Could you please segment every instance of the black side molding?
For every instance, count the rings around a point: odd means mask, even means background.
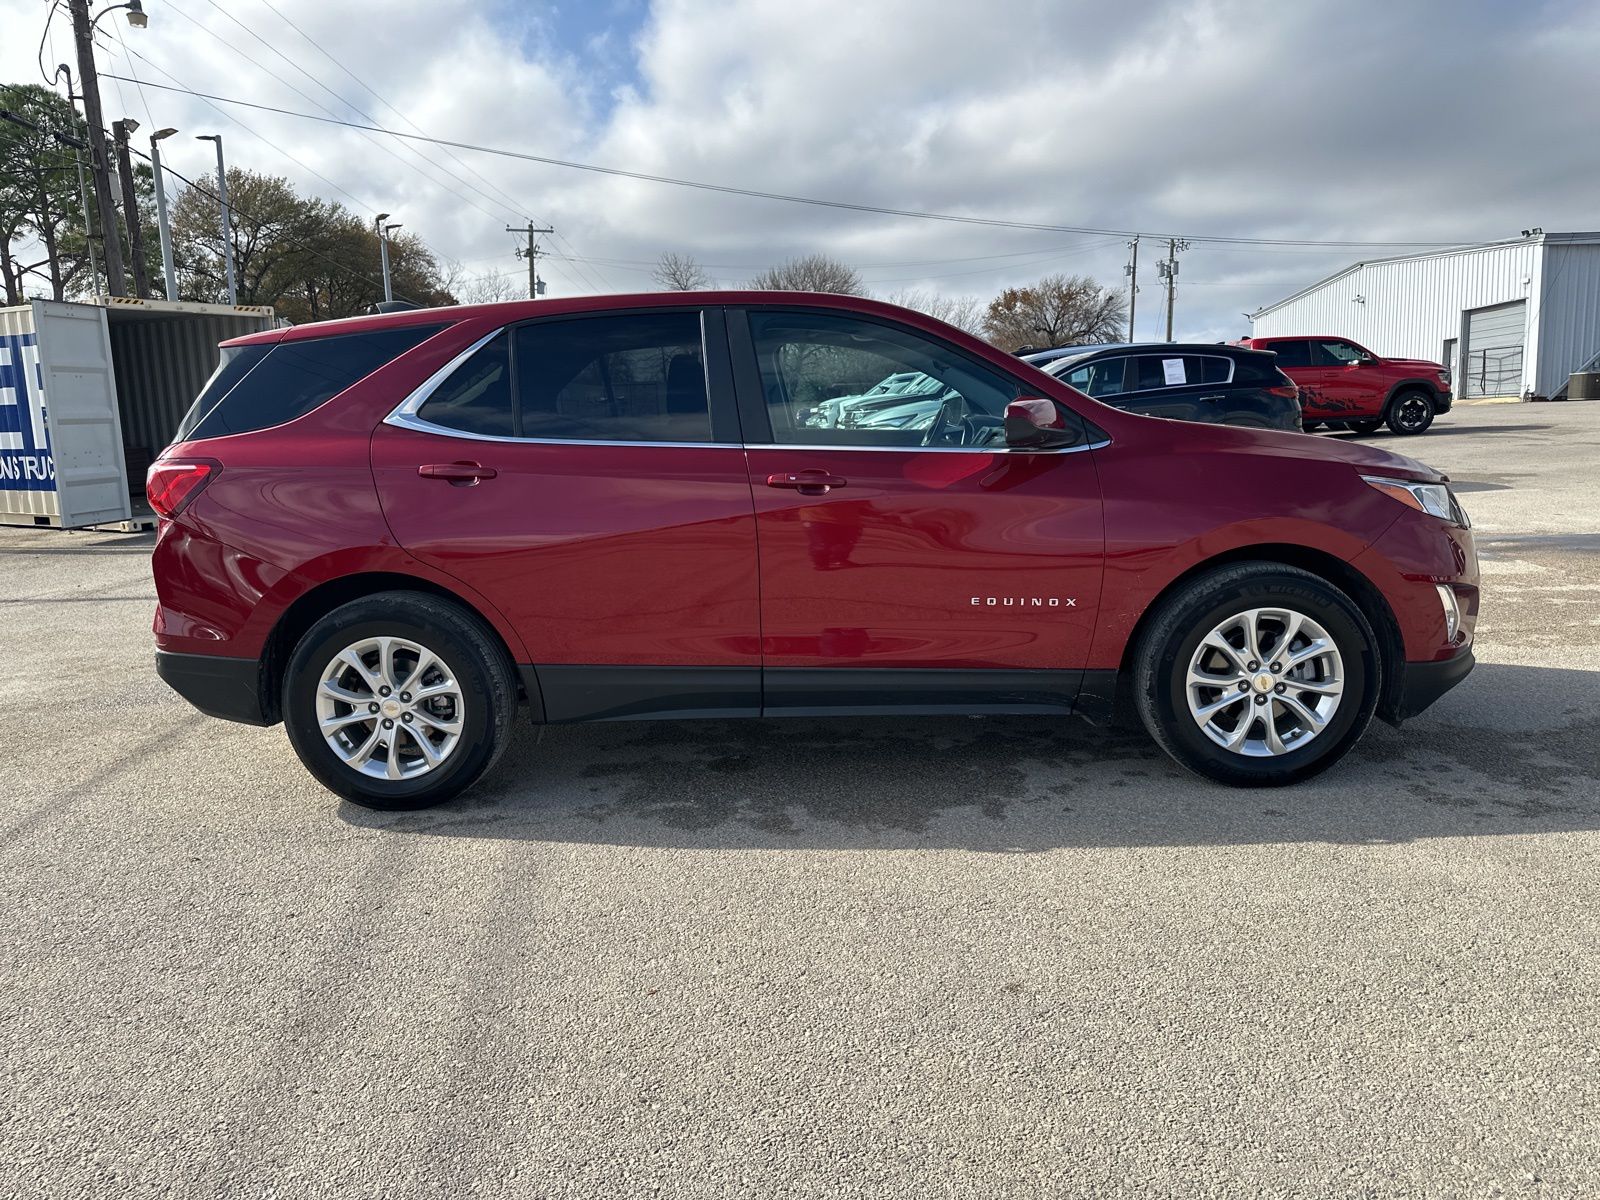
[[[258,726],[276,725],[278,717],[268,718],[261,693],[261,670],[257,659],[172,653],[158,650],[155,655],[157,674],[181,696],[206,715]]]
[[[919,715],[950,714],[993,715],[1065,715],[1073,712],[1084,674],[1081,670],[1045,670],[909,668],[769,668],[765,670],[764,716]]]
[[[720,667],[541,665],[522,669],[526,688],[532,682],[542,695],[544,721],[555,723],[658,718],[727,718],[760,716],[761,706],[761,667]]]

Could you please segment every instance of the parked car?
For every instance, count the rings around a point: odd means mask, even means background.
[[[1443,475],[1413,460],[1366,446],[1269,430],[1149,420],[1099,403],[1055,378],[928,317],[874,301],[798,293],[711,292],[587,298],[414,311],[273,330],[224,343],[222,363],[149,473],[148,496],[160,518],[153,558],[158,673],[205,713],[264,726],[282,720],[299,758],[327,788],[364,806],[411,809],[470,787],[502,752],[521,708],[536,722],[702,717],[959,713],[1108,716],[1126,691],[1155,741],[1185,767],[1224,784],[1283,785],[1318,773],[1351,749],[1374,714],[1398,724],[1467,675],[1479,593],[1473,534]],[[935,417],[916,428],[807,426],[814,400],[845,378],[918,371],[946,388]]]
[[[1026,360],[1078,390],[1104,403],[1130,412],[1182,420],[1300,431],[1301,411],[1296,385],[1274,365],[1271,356],[1232,346],[1214,344],[1136,343],[1074,348],[1028,356]]]
[[[1427,431],[1436,416],[1448,412],[1452,406],[1451,379],[1445,367],[1435,362],[1415,359],[1383,358],[1347,338],[1326,336],[1247,337],[1236,344],[1277,354],[1277,365],[1300,387],[1304,421],[1348,428],[1359,434],[1370,434],[1385,422],[1393,433],[1410,436]]]
[[[818,403],[807,416],[805,422],[808,426],[824,428],[854,425],[875,411],[897,407],[917,397],[933,396],[945,390],[940,383],[919,372],[899,372],[880,381],[864,392],[834,397]]]

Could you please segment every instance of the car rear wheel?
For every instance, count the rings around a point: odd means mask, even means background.
[[[1434,419],[1434,410],[1432,402],[1428,396],[1419,391],[1412,390],[1400,393],[1391,399],[1385,413],[1385,420],[1391,431],[1398,435],[1414,435],[1422,433],[1430,427]]]
[[[284,680],[285,724],[294,749],[304,765],[324,786],[357,804],[376,809],[397,810],[421,808],[444,801],[471,786],[494,764],[507,741],[518,698],[514,674],[497,639],[473,614],[447,601],[420,593],[392,591],[357,599],[324,616],[301,638],[290,657]]]
[[[1154,740],[1183,766],[1209,779],[1236,786],[1281,786],[1311,777],[1333,764],[1355,744],[1370,722],[1380,690],[1381,664],[1372,628],[1358,606],[1342,590],[1310,572],[1275,563],[1249,562],[1227,566],[1188,583],[1163,602],[1139,644],[1135,665],[1135,700],[1143,723]]]
[[[1346,422],[1346,428],[1358,435],[1368,435],[1376,431],[1383,423],[1383,418],[1373,418]]]

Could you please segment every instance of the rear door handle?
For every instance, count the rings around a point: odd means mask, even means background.
[[[455,486],[475,486],[480,480],[492,479],[497,476],[497,469],[484,466],[476,462],[459,461],[454,463],[426,464],[418,466],[418,475],[425,478],[446,480]]]
[[[1197,398],[1199,402],[1215,402],[1225,399],[1225,394],[1214,394],[1212,395],[1202,396]]]
[[[824,495],[832,489],[846,486],[848,480],[821,470],[807,470],[802,472],[770,474],[765,481],[768,487],[795,490],[805,495]]]

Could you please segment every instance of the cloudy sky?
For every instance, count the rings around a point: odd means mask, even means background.
[[[1196,2],[986,0],[145,0],[150,27],[133,31],[115,14],[101,22],[100,70],[160,84],[535,155],[848,203],[1142,234],[1138,335],[1159,336],[1162,298],[1153,267],[1166,234],[1319,242],[1434,243],[1496,239],[1537,224],[1550,231],[1599,228],[1600,5],[1584,0]],[[395,139],[104,79],[105,116],[225,136],[230,164],[273,173],[368,216],[383,210],[468,271],[521,273],[506,226],[530,218],[558,229],[544,272],[553,294],[651,289],[650,265],[664,249],[694,254],[720,283],[736,284],[771,262],[817,249],[850,261],[880,295],[911,287],[979,297],[1061,270],[1122,287],[1126,237],[949,223],[713,193]],[[1350,262],[1402,249],[1198,242],[1181,258],[1177,335],[1208,340],[1247,332],[1242,315]],[[38,80],[34,56],[49,0],[0,0],[0,80]],[[173,167],[194,177],[207,169],[212,147],[182,137],[166,142]],[[42,47],[47,64],[71,60],[70,26],[58,12]]]

